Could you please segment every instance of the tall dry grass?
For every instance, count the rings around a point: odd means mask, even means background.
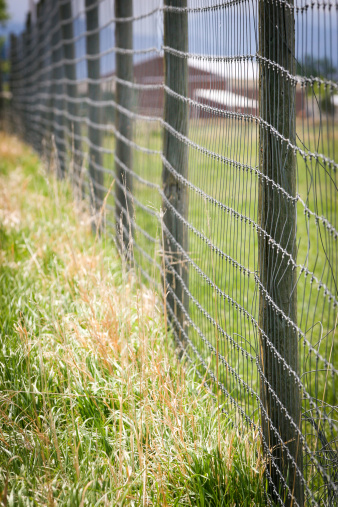
[[[160,298],[141,283],[137,272],[129,269],[120,261],[108,236],[92,234],[92,218],[83,202],[73,198],[73,190],[67,181],[57,181],[54,174],[47,174],[35,155],[14,138],[1,133],[0,150],[0,218],[1,222],[0,313],[1,350],[0,356],[0,499],[4,506],[57,505],[75,506],[96,505],[216,505],[263,505],[265,501],[264,469],[257,434],[249,429],[240,431],[232,426],[231,419],[221,415],[221,405],[214,402],[190,367],[177,359],[170,333],[166,330]]]

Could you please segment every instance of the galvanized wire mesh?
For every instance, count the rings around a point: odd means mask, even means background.
[[[90,200],[94,215],[99,215],[103,203],[105,228],[121,252],[165,298],[164,308],[181,351],[237,426],[250,425],[259,431],[267,464],[268,501],[284,505],[337,505],[337,365],[335,355],[337,344],[337,232],[338,2],[272,0],[194,0],[182,1],[40,0],[34,18],[28,17],[25,33],[11,41],[11,127],[55,166],[61,178],[68,174]]]

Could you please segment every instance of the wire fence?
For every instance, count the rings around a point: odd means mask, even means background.
[[[338,72],[338,3],[329,1],[283,0],[69,0],[42,0],[28,19],[23,35],[11,38],[11,101],[6,124],[58,168],[59,177],[70,176],[90,202],[95,216],[105,203],[105,227],[120,251],[164,297],[164,308],[181,352],[196,368],[198,374],[238,427],[257,428],[266,460],[267,502],[282,505],[338,505],[337,400],[337,262]]]

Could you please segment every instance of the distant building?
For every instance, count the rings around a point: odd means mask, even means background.
[[[226,111],[257,116],[259,113],[258,87],[259,77],[259,64],[252,60],[231,61],[188,58],[188,95],[190,107],[190,116],[203,118],[217,114],[217,109],[222,117]],[[135,94],[135,100],[138,112],[145,115],[162,116],[164,104],[163,80],[164,80],[163,56],[160,55],[134,65],[134,82],[143,85],[155,85],[148,88],[140,87]],[[303,89],[297,84],[296,91],[296,115],[306,116],[305,107],[305,97]],[[102,86],[105,91],[110,90],[113,94],[115,90],[114,82],[108,81]]]
[[[190,115],[194,117],[205,117],[218,113],[213,108],[223,111],[230,111],[257,116],[259,111],[258,93],[259,71],[259,66],[257,62],[249,60],[227,62],[223,60],[215,61],[206,59],[188,58],[188,96],[190,100]],[[159,85],[163,84],[164,69],[162,55],[137,64],[134,68],[134,79],[136,83],[142,84]],[[137,102],[139,112],[150,115],[162,115],[164,100],[163,88],[139,90]],[[296,91],[296,114],[304,116],[304,92],[297,84]]]

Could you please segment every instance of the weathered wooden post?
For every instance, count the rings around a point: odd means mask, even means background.
[[[3,85],[3,65],[2,56],[0,52],[0,125],[1,127],[1,123],[4,121],[5,101],[3,94],[4,92]]]
[[[50,134],[52,118],[51,112],[52,104],[52,100],[51,96],[52,92],[52,68],[49,55],[51,52],[51,44],[50,27],[51,23],[49,20],[50,4],[48,0],[40,0],[37,11],[38,21],[40,28],[39,38],[42,42],[40,63],[41,67],[41,74],[40,89],[43,95],[40,99],[41,109],[40,115],[41,133],[41,151],[46,161],[49,162],[50,158]]]
[[[267,418],[262,410],[262,429],[267,448],[268,470],[277,492],[283,496],[285,505],[304,505],[302,480],[296,469],[302,473],[302,446],[296,428],[301,428],[301,411],[300,390],[291,371],[298,373],[298,334],[295,328],[297,323],[297,274],[289,258],[296,259],[296,156],[286,140],[295,146],[296,142],[295,107],[295,82],[289,77],[295,75],[295,27],[293,2],[270,2],[259,0],[260,110],[261,123],[259,144],[260,152],[260,169],[264,176],[260,179],[259,196],[259,225],[265,233],[259,232],[259,267],[261,287],[259,316],[262,378],[260,392]],[[274,347],[289,366],[284,368],[282,362],[274,352]],[[272,179],[278,186],[270,184]],[[284,446],[276,435],[279,434]],[[280,404],[286,409],[286,414]]]
[[[185,340],[181,329],[187,334],[188,328],[184,311],[189,312],[189,298],[182,283],[177,276],[178,274],[187,289],[189,285],[189,273],[188,266],[177,244],[181,246],[184,252],[188,252],[188,230],[178,216],[179,215],[184,219],[188,219],[188,188],[168,168],[168,164],[179,174],[188,179],[188,147],[180,136],[188,136],[188,103],[184,99],[188,94],[188,61],[186,56],[176,54],[164,49],[164,61],[165,85],[181,97],[181,100],[165,92],[164,101],[164,121],[179,134],[175,136],[170,129],[164,128],[164,140],[163,153],[165,160],[162,173],[163,189],[165,197],[163,204],[164,214],[164,225],[175,240],[172,240],[164,229],[164,253],[167,265],[165,274],[166,282],[171,288],[168,293],[166,302],[173,312],[175,317],[171,321],[182,344]],[[164,0],[164,7],[178,7],[183,10],[164,10],[164,46],[184,53],[188,53],[188,12],[183,9],[187,7],[187,0]],[[184,309],[177,303],[173,293],[182,304]]]
[[[79,119],[79,106],[77,101],[78,95],[76,77],[75,50],[72,8],[72,0],[58,0],[59,4],[62,34],[63,48],[63,52],[65,61],[64,66],[64,73],[66,80],[65,89],[67,93],[67,98],[65,106],[69,116],[68,125],[74,169],[74,176],[77,183],[81,170],[82,163],[81,146],[81,123]]]
[[[38,53],[37,72],[36,89],[37,87],[37,99],[36,103],[37,109],[37,122],[39,130],[37,138],[37,148],[41,155],[42,153],[42,145],[45,128],[43,121],[43,112],[37,106],[43,106],[44,100],[42,99],[42,95],[47,92],[47,88],[45,84],[46,79],[44,73],[44,53],[45,49],[44,38],[44,19],[43,14],[44,4],[44,0],[40,0],[36,7],[36,15],[37,37],[37,42],[39,49]]]
[[[10,39],[10,74],[9,81],[10,91],[12,95],[11,102],[11,128],[13,132],[17,132],[18,111],[17,100],[18,83],[17,68],[17,37],[11,32]]]
[[[100,44],[99,23],[99,5],[97,0],[86,0],[85,4],[86,8],[86,26],[87,32],[86,41],[87,63],[87,73],[90,80],[88,83],[88,97],[91,101],[88,110],[88,118],[89,122],[88,135],[90,141],[89,156],[89,169],[92,185],[92,200],[93,208],[96,212],[100,209],[104,195],[103,187],[104,183],[104,174],[101,169],[102,167],[102,134],[98,127],[101,123],[101,107],[94,103],[101,101],[100,70]]]
[[[32,32],[31,27],[31,15],[32,14],[28,13],[26,19],[25,31],[22,36],[23,44],[23,74],[24,78],[22,82],[21,97],[22,102],[21,106],[23,109],[23,135],[25,143],[30,143],[31,136],[30,107],[29,97],[31,96],[27,93],[27,87],[29,87],[31,74],[31,63],[30,59],[31,49],[31,36]]]
[[[33,124],[31,127],[33,132],[32,139],[32,146],[39,152],[41,145],[41,129],[39,123],[39,112],[38,104],[39,106],[40,86],[41,78],[40,74],[41,66],[41,37],[40,28],[37,15],[38,6],[33,3],[31,12],[32,26],[31,45],[32,43],[31,76],[29,88],[31,97],[31,115]]]
[[[18,57],[17,60],[17,67],[18,71],[17,76],[17,93],[18,115],[18,133],[23,141],[25,138],[26,114],[24,99],[24,88],[26,81],[26,57],[27,39],[26,32],[24,32],[18,37],[17,52]]]
[[[116,157],[115,161],[116,181],[115,191],[116,201],[116,216],[118,216],[116,234],[117,244],[119,248],[125,255],[129,255],[130,251],[129,245],[132,239],[132,229],[131,218],[133,215],[133,204],[130,195],[133,189],[132,175],[125,168],[132,170],[133,158],[132,148],[128,142],[123,139],[132,140],[133,120],[123,112],[116,109],[115,114],[115,124],[117,132],[123,137],[116,137]],[[120,82],[119,79],[131,83],[133,80],[133,56],[131,52],[116,51],[116,75],[119,80],[116,83],[116,103],[129,111],[132,111],[133,103],[133,89]],[[126,20],[125,18],[132,18],[133,14],[133,0],[115,0],[115,15],[116,19],[115,34],[115,39],[116,47],[122,50],[126,49],[130,51],[133,49],[133,23],[130,19]]]
[[[52,105],[51,116],[51,132],[54,136],[55,140],[56,153],[59,172],[59,177],[64,177],[66,166],[66,149],[63,112],[63,94],[64,90],[62,80],[64,75],[62,62],[63,56],[60,16],[59,10],[54,5],[56,4],[49,4],[55,10],[52,22],[52,26],[54,29],[51,42],[52,46],[52,63],[53,67],[52,74],[52,80],[51,101]]]

